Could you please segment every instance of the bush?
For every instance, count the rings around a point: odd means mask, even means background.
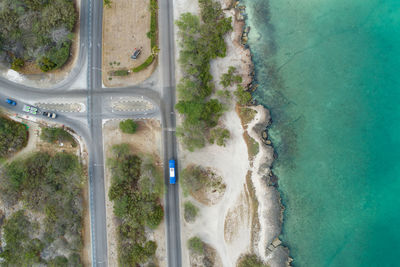
[[[9,156],[11,154],[16,152],[26,146],[28,139],[28,132],[26,126],[22,124],[6,118],[0,116],[0,158]]]
[[[111,0],[103,0],[103,5],[108,8],[111,8],[111,4],[112,4]]]
[[[215,141],[218,146],[225,146],[226,144],[226,140],[230,138],[230,133],[227,129],[223,128],[215,128],[210,130],[209,142],[213,145]]]
[[[19,58],[15,58],[12,63],[11,65],[11,69],[15,70],[16,71],[20,71],[22,67],[23,67],[25,62],[24,61],[23,59]]]
[[[238,263],[238,267],[269,267],[269,266],[265,264],[254,254],[248,254],[239,259]]]
[[[158,1],[156,0],[150,0],[150,7],[151,17],[150,26],[150,30],[147,34],[148,38],[152,39],[151,40],[151,48],[155,47],[157,43],[157,19]]]
[[[122,70],[117,70],[112,72],[111,75],[114,76],[128,76],[130,74],[129,70],[125,69],[120,69]]]
[[[132,119],[129,119],[122,121],[119,123],[119,127],[122,132],[125,133],[130,134],[134,134],[137,130],[138,124],[134,121]]]
[[[239,75],[234,75],[235,71],[236,73],[236,68],[232,66],[230,66],[227,73],[222,74],[220,84],[224,86],[224,87],[228,87],[234,84],[235,83],[241,83],[242,81],[242,77]]]
[[[136,73],[141,71],[142,70],[148,67],[149,66],[150,66],[154,59],[155,58],[153,54],[149,56],[142,64],[137,67],[136,67],[131,70]]]
[[[200,255],[204,254],[204,244],[202,240],[198,237],[193,237],[188,240],[188,247],[191,252],[196,254],[200,254]]]
[[[184,219],[188,222],[192,222],[195,220],[197,215],[199,211],[198,207],[197,207],[190,202],[191,201],[186,201],[184,204]]]
[[[76,146],[76,142],[73,136],[62,128],[51,128],[45,127],[47,128],[42,128],[42,131],[40,137],[42,140],[50,143],[61,142],[69,142],[74,146]]]
[[[244,106],[248,104],[252,99],[251,93],[247,91],[244,90],[243,86],[239,85],[238,84],[237,89],[234,93],[237,99],[237,101],[240,105]]]

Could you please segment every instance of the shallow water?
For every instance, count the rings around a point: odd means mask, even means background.
[[[248,23],[251,27],[249,43],[253,54],[259,86],[255,98],[268,107],[272,111],[273,125],[270,134],[280,158],[275,162],[274,172],[280,177],[279,185],[286,208],[282,239],[291,251],[295,266],[399,266],[397,256],[400,252],[400,58],[400,0],[297,0],[242,0],[247,7]]]

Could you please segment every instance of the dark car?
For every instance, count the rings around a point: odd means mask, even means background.
[[[53,113],[44,111],[43,110],[42,115],[46,117],[55,119],[57,117],[56,113]]]
[[[135,49],[132,56],[131,55],[131,59],[137,59],[141,52],[141,49],[136,49],[135,47]]]
[[[17,102],[11,99],[6,99],[6,103],[7,103],[13,106],[16,106],[17,103],[15,103]]]

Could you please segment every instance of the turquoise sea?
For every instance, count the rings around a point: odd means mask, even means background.
[[[259,86],[254,97],[272,111],[273,125],[269,132],[279,156],[274,166],[274,171],[279,177],[279,186],[285,207],[283,232],[281,237],[290,250],[296,266],[308,267],[335,266],[345,267],[370,266],[399,266],[400,244],[400,0],[241,0],[247,6],[248,24],[251,28],[249,42],[254,58]]]

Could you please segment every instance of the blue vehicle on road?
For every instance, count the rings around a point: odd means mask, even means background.
[[[7,103],[13,106],[16,106],[17,103],[15,103],[17,102],[11,99],[8,99],[7,97],[6,102]]]
[[[173,159],[169,160],[169,170],[170,184],[174,184],[176,183],[175,166],[175,160],[171,160]]]

